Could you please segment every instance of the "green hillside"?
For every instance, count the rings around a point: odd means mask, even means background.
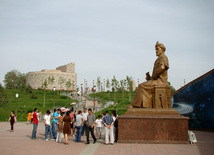
[[[30,91],[30,93],[25,90],[6,90],[7,94],[8,101],[10,101],[7,104],[0,106],[0,121],[7,121],[10,115],[11,110],[12,111],[16,112],[16,99],[15,94],[18,93],[19,95],[17,102],[17,116],[18,121],[26,121],[27,119],[27,117],[28,111],[32,110],[37,107],[42,113],[43,114],[45,114],[46,110],[50,110],[53,109],[54,94],[53,91],[50,91],[46,90],[45,93],[45,108],[44,105],[44,91],[42,90],[34,90]],[[60,107],[64,105],[66,107],[71,108],[70,103],[73,102],[78,102],[65,96],[61,96],[59,92],[57,90],[55,93],[55,105],[56,107]]]
[[[98,98],[98,104],[104,104],[109,101],[113,101],[119,104],[112,105],[105,109],[101,111],[96,113],[96,117],[97,116],[108,110],[110,114],[115,110],[117,111],[118,115],[123,115],[127,110],[128,109],[124,107],[129,105],[132,103],[129,101],[132,101],[136,93],[137,92],[131,92],[130,96],[129,93],[130,92],[123,92],[125,93],[119,92],[114,92],[116,93],[110,92],[99,92],[101,93],[96,93],[95,97]],[[94,94],[90,94],[90,97],[94,98]],[[130,97],[130,100],[129,98]]]

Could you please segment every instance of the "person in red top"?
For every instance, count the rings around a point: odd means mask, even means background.
[[[36,139],[36,135],[38,124],[38,117],[40,116],[41,112],[37,115],[38,109],[39,108],[35,108],[34,110],[33,119],[33,128],[32,135],[32,139]]]

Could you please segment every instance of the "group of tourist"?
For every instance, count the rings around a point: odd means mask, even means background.
[[[70,111],[62,112],[61,109],[54,110],[54,112],[52,116],[50,110],[47,110],[43,121],[45,125],[45,140],[48,141],[48,134],[50,134],[50,139],[57,142],[62,142],[62,138],[64,137],[64,144],[68,145],[68,139],[71,134],[71,130],[74,138],[75,135],[75,142],[81,142],[81,136],[85,134],[86,136],[86,144],[90,144],[89,135],[90,132],[93,139],[93,143],[97,143],[97,139],[101,138],[102,132],[104,129],[105,145],[109,144],[109,137],[110,139],[110,144],[113,145],[117,140],[117,129],[118,125],[117,120],[117,115],[115,110],[112,115],[111,117],[108,112],[107,110],[104,114],[103,112],[103,118],[100,114],[96,120],[94,113],[93,115],[92,111],[93,110],[89,108],[87,111],[86,107],[83,111],[74,111],[76,112]],[[36,135],[38,124],[38,118],[42,112],[38,113],[38,108],[35,108],[33,114],[33,124],[32,139],[36,139]],[[94,132],[96,128],[96,137],[94,133]]]
[[[106,145],[110,143],[112,146],[116,141],[117,143],[118,135],[118,124],[116,111],[113,111],[112,116],[110,116],[108,111],[107,111],[101,115],[100,114],[96,120],[94,113],[93,115],[92,110],[93,109],[88,108],[88,111],[85,107],[83,111],[84,112],[75,110],[74,114],[72,110],[64,112],[63,113],[61,109],[54,109],[52,116],[50,110],[47,110],[46,114],[45,114],[43,122],[45,125],[45,140],[48,141],[48,135],[49,133],[51,141],[62,142],[62,141],[63,136],[65,139],[65,144],[68,144],[68,139],[72,131],[72,136],[75,137],[75,142],[81,142],[81,136],[86,135],[86,144],[90,144],[89,135],[90,132],[93,139],[93,143],[96,143],[97,139],[101,139],[102,134],[104,131],[105,143]],[[27,123],[28,125],[31,121],[33,125],[32,135],[32,139],[36,139],[37,127],[38,127],[39,119],[41,112],[38,112],[38,108],[35,108],[34,111],[30,111],[28,112]],[[13,111],[11,111],[11,114],[8,120],[9,123],[10,121],[11,127],[11,132],[15,131],[14,130],[14,123],[16,123],[16,116],[15,116]],[[96,129],[96,137],[94,133],[94,132]]]

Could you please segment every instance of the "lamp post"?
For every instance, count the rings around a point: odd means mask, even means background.
[[[17,92],[15,96],[16,96],[16,118],[17,116],[17,103],[19,94]]]
[[[101,97],[102,97],[103,85],[103,83],[101,83]]]
[[[103,83],[103,89],[105,93],[105,82],[106,82],[104,78]]]
[[[54,96],[53,108],[55,108],[55,92],[56,88],[54,87],[53,86]]]
[[[82,101],[83,89],[83,84],[81,82],[81,101]]]
[[[74,100],[74,81],[72,81],[73,91],[72,89],[73,95],[72,96]]]
[[[86,82],[86,95],[87,93],[87,80]]]
[[[86,84],[86,80],[84,78],[84,86],[83,90],[85,90]]]
[[[92,89],[92,90],[94,93],[94,104],[93,111],[95,114],[95,104],[96,106],[95,98],[96,86],[94,85]]]

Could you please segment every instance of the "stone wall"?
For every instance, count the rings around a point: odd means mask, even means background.
[[[57,68],[56,70],[44,70],[36,72],[31,72],[27,73],[26,78],[26,84],[31,86],[34,89],[38,89],[42,87],[42,85],[46,79],[48,82],[48,79],[53,77],[54,78],[53,83],[49,83],[47,89],[53,89],[55,86],[56,90],[76,90],[77,80],[77,74],[73,71],[75,71],[75,63],[71,63],[66,65],[58,67]],[[71,82],[71,86],[68,88],[67,89],[66,82],[70,81]],[[61,82],[59,81],[65,81],[63,82],[59,83]]]

